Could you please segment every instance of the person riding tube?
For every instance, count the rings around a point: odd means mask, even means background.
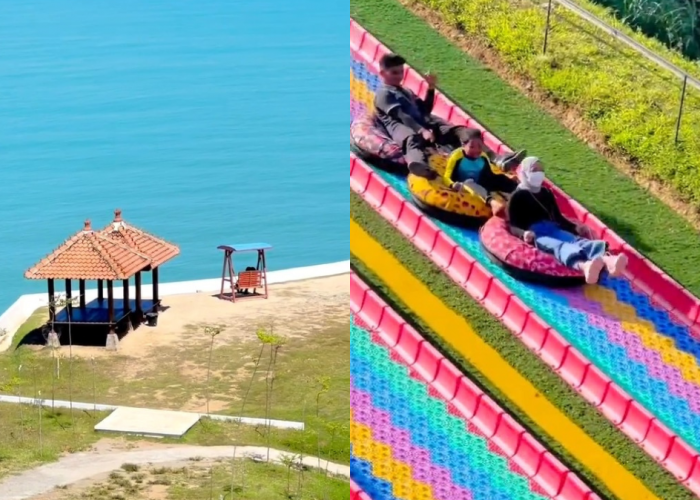
[[[518,175],[520,182],[508,201],[507,212],[510,233],[530,244],[534,245],[538,250],[552,255],[555,259],[569,268],[581,271],[587,284],[597,283],[604,268],[612,276],[619,276],[624,271],[628,258],[623,254],[613,256],[607,252],[607,245],[604,241],[592,239],[592,232],[587,226],[574,223],[562,215],[552,191],[543,186],[545,175],[540,159],[534,157],[527,157],[522,161]]]
[[[377,119],[381,122],[393,140],[401,146],[409,172],[432,179],[438,176],[429,166],[426,149],[431,146],[446,146],[457,148],[467,140],[467,127],[454,125],[436,116],[431,114],[435,100],[436,76],[429,74],[424,77],[429,87],[425,99],[420,99],[416,94],[402,86],[404,72],[405,58],[395,54],[385,54],[379,61],[382,84],[375,93],[374,104]]]
[[[466,188],[476,194],[488,204],[495,215],[499,215],[505,210],[505,203],[498,197],[493,197],[497,192],[506,195],[511,193],[518,187],[518,182],[507,175],[495,173],[491,165],[491,160],[485,149],[482,134],[478,129],[468,129],[464,135],[465,139],[461,148],[457,149],[449,156],[443,176],[444,183],[456,192]]]

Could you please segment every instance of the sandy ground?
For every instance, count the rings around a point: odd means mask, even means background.
[[[72,355],[85,361],[95,359],[98,371],[104,369],[118,374],[114,387],[106,394],[98,397],[98,403],[111,403],[113,397],[120,391],[127,393],[125,386],[132,382],[154,381],[169,370],[174,377],[170,384],[142,388],[131,393],[129,401],[121,400],[119,404],[123,404],[201,412],[206,411],[206,401],[203,390],[193,390],[193,385],[206,383],[208,373],[206,356],[212,338],[205,331],[205,326],[219,326],[222,330],[215,338],[215,349],[223,348],[233,362],[225,365],[214,363],[211,369],[212,379],[224,378],[232,382],[249,380],[254,362],[249,340],[257,342],[256,331],[262,328],[291,340],[309,338],[349,321],[349,274],[330,277],[271,285],[269,298],[243,298],[235,302],[219,299],[215,292],[206,292],[163,297],[164,311],[160,313],[157,327],[149,327],[145,324],[123,336],[117,352],[100,347],[73,345]],[[230,406],[238,396],[229,390],[224,394],[213,393],[209,402],[210,411],[220,411]],[[190,392],[189,401],[174,404],[172,395],[184,391]],[[65,344],[55,354],[64,360],[68,357],[69,347]],[[38,345],[34,348],[41,350],[43,346]]]
[[[144,325],[124,336],[120,341],[119,354],[131,357],[149,357],[149,349],[173,344],[198,342],[205,338],[204,325],[221,325],[224,329],[221,333],[222,338],[233,341],[237,338],[254,338],[255,326],[273,328],[274,332],[289,338],[304,336],[332,321],[343,321],[349,317],[349,273],[339,276],[271,285],[269,299],[244,298],[234,303],[219,298],[210,292],[169,296],[163,298],[163,306],[167,308],[159,317],[158,326],[150,328]],[[74,346],[73,354],[84,357],[95,357],[108,356],[112,353],[102,348]]]

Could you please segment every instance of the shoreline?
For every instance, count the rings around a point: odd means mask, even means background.
[[[0,316],[0,352],[4,352],[11,344],[15,334],[18,330],[37,309],[48,306],[48,293],[36,293],[22,295],[7,309]],[[275,271],[267,271],[268,285],[304,280],[322,278],[350,273],[350,260],[331,263],[286,269]],[[176,295],[198,293],[211,293],[219,291],[221,286],[221,277],[207,279],[159,283],[159,297],[164,297]],[[86,301],[97,299],[97,288],[86,289]],[[142,290],[142,298],[147,299],[151,298],[152,290],[151,285],[145,285]],[[114,295],[116,299],[122,298],[123,289],[115,286]],[[134,296],[135,289],[132,285],[129,289],[130,296]]]

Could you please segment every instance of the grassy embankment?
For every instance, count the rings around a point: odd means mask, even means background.
[[[71,363],[66,345],[55,353],[51,349],[17,345],[23,337],[46,321],[46,311],[40,310],[31,317],[20,330],[10,351],[0,354],[0,393],[47,399],[92,403],[207,412],[203,402],[209,396],[213,413],[297,421],[303,421],[308,429],[302,432],[221,422],[204,419],[180,440],[165,440],[177,443],[212,445],[234,444],[261,445],[307,455],[318,455],[342,463],[349,463],[349,355],[348,322],[336,319],[303,336],[286,340],[272,363],[269,348],[257,340],[228,339],[225,331],[216,337],[212,352],[211,371],[208,376],[210,339],[202,333],[203,326],[188,326],[175,344],[145,351],[145,356],[138,358],[96,350],[97,356],[88,357],[77,347]],[[35,405],[0,404],[0,420],[4,424],[0,437],[0,476],[57,459],[61,454],[85,450],[101,438],[92,427],[107,415],[97,412],[46,407],[42,411]]]

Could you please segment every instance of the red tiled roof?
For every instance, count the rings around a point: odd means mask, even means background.
[[[93,231],[89,219],[85,224],[84,229],[67,240],[49,255],[25,272],[25,277],[29,279],[51,279],[120,280],[127,279],[139,271],[151,265],[151,258],[129,246],[108,238],[100,232]]]
[[[180,248],[174,244],[148,233],[125,222],[122,218],[121,210],[116,208],[113,222],[104,228],[101,233],[111,240],[130,247],[147,256],[151,259],[151,266],[155,268],[180,254]]]

